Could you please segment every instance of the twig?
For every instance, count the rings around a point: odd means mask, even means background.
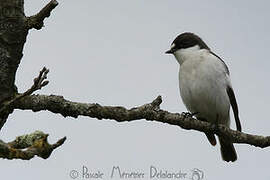
[[[49,73],[49,69],[48,69],[45,67],[43,67],[43,68],[40,72],[38,77],[34,79],[34,83],[30,89],[29,89],[25,92],[21,94],[16,95],[14,98],[4,103],[3,102],[3,106],[0,110],[0,114],[1,114],[10,109],[15,102],[18,101],[24,97],[30,95],[37,90],[38,90],[45,86],[50,82],[44,80],[47,79],[47,74]],[[1,130],[1,126],[0,128]]]
[[[26,18],[26,21],[27,29],[31,29],[34,28],[38,30],[40,30],[44,25],[44,20],[45,18],[50,16],[50,14],[54,8],[58,5],[58,2],[55,0],[51,0],[40,12],[35,15],[31,16]]]

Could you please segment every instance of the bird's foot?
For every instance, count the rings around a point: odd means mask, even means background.
[[[211,123],[211,129],[216,135],[219,130],[218,125],[217,123],[216,123]]]
[[[190,112],[182,112],[181,115],[185,117],[183,118],[191,118],[195,115],[199,113],[197,112],[192,113]]]

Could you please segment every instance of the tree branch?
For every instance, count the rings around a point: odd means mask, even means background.
[[[51,0],[40,12],[35,15],[29,17],[28,16],[26,20],[27,28],[29,29],[36,28],[34,29],[40,30],[44,25],[44,19],[50,16],[50,14],[54,8],[58,5],[58,2],[55,0]]]
[[[203,132],[212,132],[218,135],[228,139],[233,143],[237,143],[248,144],[263,148],[270,146],[270,137],[268,136],[266,137],[248,134],[233,130],[230,129],[222,125],[218,125],[217,129],[210,124],[210,123],[197,120],[189,117],[187,119],[185,116],[178,113],[171,113],[167,111],[163,110],[159,107],[162,102],[161,96],[158,96],[153,102],[137,107],[129,109],[123,107],[115,106],[117,107],[109,106],[102,106],[96,103],[91,104],[87,103],[82,103],[69,101],[65,99],[61,96],[49,95],[30,95],[32,96],[27,96],[20,100],[15,103],[13,108],[17,109],[26,110],[31,110],[35,112],[43,110],[47,110],[54,113],[58,113],[66,117],[68,116],[76,118],[80,115],[100,119],[105,119],[116,120],[117,122],[132,121],[143,119],[145,119],[148,121],[155,121],[169,124],[178,126],[184,129],[191,130],[189,129],[196,130]]]
[[[31,159],[36,155],[44,159],[46,159],[51,155],[52,151],[60,146],[65,142],[66,138],[66,137],[63,138],[59,140],[54,144],[49,144],[47,140],[48,136],[48,134],[44,134],[43,132],[39,131],[35,131],[34,133],[20,136],[15,139],[14,141],[7,143],[6,143],[1,140],[0,141],[0,158],[14,159],[18,159],[27,160]]]

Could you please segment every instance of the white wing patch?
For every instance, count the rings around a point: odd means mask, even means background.
[[[171,48],[171,49],[175,48],[176,44],[175,46],[175,43],[172,43]]]

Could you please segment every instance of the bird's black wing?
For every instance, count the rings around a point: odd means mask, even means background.
[[[230,101],[230,103],[232,107],[235,119],[237,130],[241,132],[242,128],[241,127],[241,123],[240,123],[238,107],[237,103],[233,89],[229,86],[228,85],[226,90]],[[230,73],[228,68],[224,61],[217,55],[214,52],[210,51],[210,53],[217,57],[223,64],[226,70],[226,72],[229,76]]]
[[[237,103],[233,89],[229,86],[228,85],[226,90],[229,97],[230,103],[232,107],[235,119],[237,130],[241,132],[241,125],[239,117],[238,107]]]

